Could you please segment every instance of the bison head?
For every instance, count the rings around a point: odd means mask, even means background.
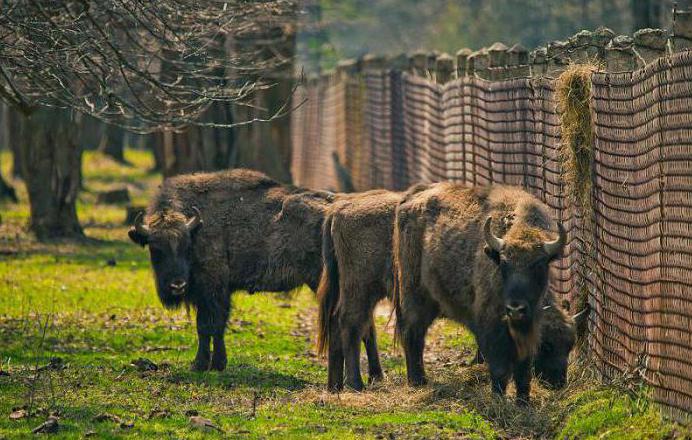
[[[528,240],[524,239],[517,242],[504,240],[495,236],[491,230],[492,217],[488,217],[484,226],[485,251],[487,256],[499,266],[502,279],[502,292],[506,318],[514,329],[528,331],[532,326],[538,305],[543,297],[548,285],[549,263],[558,256],[566,241],[566,233],[563,227],[558,223],[559,237],[553,241],[535,241],[539,234],[535,234]]]
[[[554,305],[548,305],[545,312],[546,316],[543,321],[541,343],[539,350],[534,359],[534,373],[545,386],[554,389],[561,389],[567,381],[568,359],[570,354],[577,341],[575,320],[589,310],[585,309],[570,318],[561,310]]]
[[[160,299],[165,307],[175,307],[180,305],[188,289],[190,274],[192,242],[193,233],[202,225],[201,215],[197,207],[192,207],[195,213],[190,219],[179,213],[168,213],[158,216],[150,225],[145,225],[141,214],[136,218],[134,226],[130,230],[128,234],[132,241],[143,246],[149,245],[150,258],[155,274],[157,291]]]

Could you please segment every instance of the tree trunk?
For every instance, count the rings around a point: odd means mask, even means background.
[[[98,150],[121,163],[126,163],[124,156],[124,130],[120,127],[111,124],[107,124]]]
[[[82,150],[79,144],[78,126],[71,112],[47,108],[40,108],[27,117],[21,116],[21,144],[18,148],[21,154],[22,169],[30,201],[30,214],[29,228],[40,241],[61,238],[76,238],[84,236],[77,217],[76,204],[80,183]]]
[[[8,150],[12,152],[12,169],[11,174],[16,179],[21,178],[21,156],[18,151],[19,139],[18,133],[20,128],[20,120],[21,116],[18,111],[3,103],[2,117],[0,119],[0,131],[2,135],[2,139],[0,141]]]
[[[17,203],[18,201],[14,188],[6,182],[2,174],[0,165],[0,202],[7,200]],[[1,160],[0,163],[1,166]]]
[[[153,171],[163,172],[165,168],[165,160],[164,147],[163,140],[164,142],[164,137],[162,132],[155,132],[147,135],[146,140],[148,148],[150,148],[153,154],[154,158],[154,166],[152,170]]]

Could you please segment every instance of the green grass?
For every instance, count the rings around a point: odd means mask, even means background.
[[[227,339],[229,364],[225,372],[195,373],[188,370],[196,345],[194,319],[185,310],[167,311],[158,304],[146,251],[128,242],[122,206],[95,205],[97,191],[127,185],[135,203],[146,203],[161,179],[148,171],[153,164],[149,154],[128,150],[126,158],[133,166],[119,165],[94,152],[85,153],[85,189],[80,196],[79,215],[90,242],[38,244],[23,229],[28,217],[26,194],[20,182],[14,182],[22,203],[1,205],[3,222],[0,226],[0,369],[10,374],[0,376],[0,438],[31,437],[30,431],[52,413],[60,415],[58,438],[80,438],[91,432],[100,438],[201,438],[207,436],[245,438],[459,438],[482,439],[505,438],[662,438],[684,435],[679,427],[663,422],[656,408],[615,389],[599,386],[590,375],[576,375],[566,390],[555,394],[536,387],[534,408],[524,410],[490,396],[487,373],[482,366],[467,367],[474,352],[473,338],[457,325],[441,321],[432,328],[426,358],[432,385],[416,390],[405,385],[403,360],[399,348],[393,345],[391,328],[386,328],[387,313],[378,313],[379,340],[388,380],[363,393],[325,393],[326,363],[315,355],[313,342],[315,311],[313,294],[304,288],[290,295],[236,293]],[[189,414],[195,413],[212,420],[224,433],[200,431],[190,425]],[[159,367],[157,371],[141,372],[130,363],[137,358],[147,358]],[[24,408],[31,416],[13,421],[8,417],[14,408]],[[112,420],[96,421],[95,417],[105,413],[121,417],[125,427]],[[3,175],[8,176],[9,155],[2,153]],[[53,357],[61,359],[60,368],[45,368]]]

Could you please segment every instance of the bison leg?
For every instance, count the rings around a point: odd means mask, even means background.
[[[332,392],[337,392],[343,389],[344,373],[344,356],[342,348],[340,331],[335,318],[330,323],[329,332],[330,330],[328,354],[328,390]]]
[[[210,346],[211,338],[203,324],[204,319],[200,317],[200,312],[198,312],[197,317],[198,348],[196,356],[191,365],[191,371],[206,371],[209,369],[210,361]]]
[[[365,388],[362,379],[360,369],[360,352],[361,332],[357,325],[347,324],[341,326],[341,334],[346,371],[346,385],[356,391],[361,391]]]
[[[488,327],[484,336],[477,338],[479,343],[479,349],[488,365],[491,377],[491,384],[493,392],[501,396],[505,394],[507,385],[512,374],[511,368],[513,361],[510,354],[513,342],[506,329],[501,323],[496,325]]]
[[[416,325],[410,325],[403,329],[402,336],[402,340],[406,359],[408,383],[412,386],[421,386],[427,384],[424,368],[423,356],[427,326],[423,327]]]
[[[375,382],[383,380],[384,377],[381,365],[380,363],[376,337],[376,332],[374,322],[371,321],[368,331],[363,339],[368,359],[368,382],[371,384]]]
[[[213,337],[213,349],[214,349],[211,361],[211,369],[218,371],[223,371],[227,364],[227,356],[224,337],[230,312],[230,296],[224,295],[217,299],[217,303],[215,306],[215,310],[213,322],[210,323]]]
[[[531,372],[531,360],[527,358],[515,365],[514,372],[514,380],[516,388],[516,401],[518,405],[528,405],[530,397]]]

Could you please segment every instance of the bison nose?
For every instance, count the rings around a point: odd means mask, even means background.
[[[183,294],[185,289],[187,285],[187,282],[183,280],[176,280],[170,284],[170,287],[174,295],[179,295]]]
[[[526,314],[527,310],[527,303],[523,301],[512,301],[506,304],[506,314],[511,318],[515,319],[519,319],[523,318]]]

